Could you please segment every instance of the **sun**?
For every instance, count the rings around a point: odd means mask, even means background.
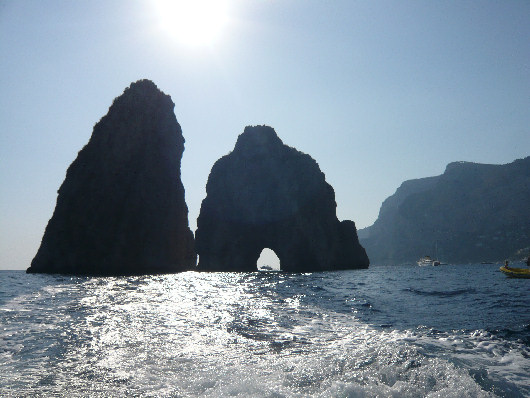
[[[160,27],[170,36],[179,42],[186,45],[193,46],[211,45],[217,41],[226,25],[228,20],[228,6],[226,1],[222,0],[154,0],[160,23]]]

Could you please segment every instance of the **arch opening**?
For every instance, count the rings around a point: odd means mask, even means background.
[[[280,259],[272,249],[268,248],[264,248],[261,252],[260,256],[258,259],[256,264],[258,271],[281,271]]]

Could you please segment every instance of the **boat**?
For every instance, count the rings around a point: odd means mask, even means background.
[[[418,266],[436,266],[440,265],[440,261],[436,260],[434,260],[429,256],[424,256],[417,261]]]
[[[505,266],[500,267],[500,271],[501,271],[506,275],[509,277],[514,278],[523,278],[530,279],[530,269],[510,267],[505,265]]]
[[[436,258],[438,258],[438,245],[436,241],[435,243],[435,257],[436,259],[432,259],[430,256],[426,255],[418,260],[417,263],[420,266],[437,266],[441,265],[441,262]]]

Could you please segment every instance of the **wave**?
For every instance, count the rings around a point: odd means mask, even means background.
[[[491,329],[487,331],[493,335],[501,339],[512,341],[520,342],[525,345],[528,349],[526,354],[527,358],[530,358],[530,323],[528,324],[521,326],[523,327],[513,328]]]
[[[451,297],[456,296],[476,293],[476,289],[472,288],[463,289],[449,290],[443,290],[439,291],[435,290],[433,291],[416,289],[412,288],[406,288],[401,291],[410,292],[419,295],[424,296],[447,297]]]

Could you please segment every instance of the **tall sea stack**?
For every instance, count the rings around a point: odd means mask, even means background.
[[[350,221],[341,222],[337,219],[334,189],[325,181],[325,177],[314,159],[284,144],[271,127],[265,126],[246,127],[239,137],[233,151],[216,162],[211,171],[206,188],[207,196],[202,202],[196,234],[196,247],[199,258],[198,269],[202,271],[257,271],[256,263],[263,248],[270,248],[278,255],[282,271],[302,272],[360,268],[368,268],[369,261],[365,251],[359,243],[354,222]]]
[[[181,160],[184,149],[184,140],[181,129],[174,114],[174,104],[169,96],[160,91],[154,83],[148,80],[141,80],[130,85],[121,96],[115,99],[107,114],[95,126],[90,140],[67,170],[66,178],[60,188],[54,213],[47,226],[40,247],[27,272],[44,273],[62,273],[82,275],[131,275],[178,272],[196,266],[193,235],[188,225],[188,214],[180,172]]]

